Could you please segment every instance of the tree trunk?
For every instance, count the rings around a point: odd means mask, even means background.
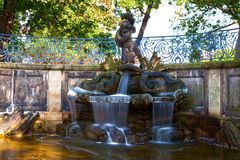
[[[12,32],[14,16],[14,9],[13,11],[14,5],[14,1],[16,0],[4,0],[4,3],[3,8],[1,13],[0,11],[0,34],[11,34]],[[6,57],[5,53],[3,51],[3,42],[5,41],[5,37],[7,37],[7,35],[0,35],[0,61],[4,61],[4,60]]]
[[[0,33],[7,34],[11,34],[12,32],[13,23],[14,17],[14,13],[13,8],[14,8],[13,6],[14,0],[4,0],[4,3],[2,12],[0,14]]]
[[[152,3],[147,6],[146,14],[145,12],[144,16],[139,32],[137,38],[135,42],[135,44],[138,48],[140,45],[140,43],[143,37],[144,32],[146,28],[148,21],[150,17],[150,14],[152,9],[153,3]]]
[[[239,27],[238,36],[236,44],[234,54],[235,52],[235,59],[240,59],[240,19],[238,22]]]

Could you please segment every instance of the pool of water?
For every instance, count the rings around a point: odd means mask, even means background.
[[[150,143],[146,145],[134,145],[130,146],[122,145],[112,145],[101,143],[90,142],[82,141],[78,139],[71,138],[49,137],[30,137],[24,138],[14,138],[16,139],[2,138],[0,140],[0,159],[3,160],[240,160],[240,153],[236,150],[230,150],[211,146],[204,144],[200,144],[196,143],[192,144],[186,144],[174,143],[164,144]]]

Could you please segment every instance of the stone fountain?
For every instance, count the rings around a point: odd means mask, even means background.
[[[169,141],[172,137],[168,135],[174,131],[171,122],[174,108],[182,104],[188,92],[188,90],[181,80],[170,77],[167,72],[163,71],[164,67],[160,68],[160,59],[155,52],[149,62],[146,58],[143,58],[140,51],[137,47],[132,39],[132,33],[135,33],[134,20],[133,15],[127,13],[122,15],[122,20],[116,33],[115,40],[117,44],[122,50],[121,64],[119,66],[117,72],[105,72],[101,73],[92,80],[88,80],[81,83],[79,87],[70,88],[68,95],[69,102],[75,102],[91,106],[93,111],[94,118],[94,122],[88,125],[84,124],[82,130],[85,134],[84,138],[96,141],[101,141],[111,143],[144,143],[150,140],[159,141]],[[131,114],[138,113],[144,117],[151,112],[151,116],[145,120],[148,124],[140,127],[136,127],[136,123],[141,122],[132,118]],[[75,113],[75,103],[69,103],[72,116],[72,124],[69,130],[75,130],[72,128],[81,128],[77,123]],[[149,113],[144,113],[147,109]],[[162,137],[170,137],[170,138],[160,138]]]

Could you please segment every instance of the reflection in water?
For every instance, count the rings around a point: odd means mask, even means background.
[[[0,159],[3,160],[194,160],[202,160],[204,157],[204,160],[238,160],[240,156],[240,152],[233,150],[227,150],[219,148],[209,146],[201,144],[162,144],[152,143],[147,145],[127,146],[122,144],[120,145],[111,145],[103,143],[99,144],[92,142],[88,142],[74,139],[74,138],[43,137],[37,138],[29,138],[17,139],[10,139],[4,138],[0,139]]]

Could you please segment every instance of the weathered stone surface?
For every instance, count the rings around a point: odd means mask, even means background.
[[[18,110],[14,110],[13,113],[9,114],[4,114],[6,115],[1,116],[0,121],[0,126],[1,132],[0,130],[0,135],[22,135],[29,131],[38,117],[39,115],[40,114],[36,113],[29,112],[25,114],[23,114],[22,110],[16,109]]]
[[[152,104],[152,96],[149,94],[134,94],[132,95],[131,96],[130,103],[130,107],[136,109],[142,109],[140,110],[148,109],[152,107],[150,104]]]
[[[90,123],[87,123],[85,128],[84,131],[84,137],[90,140],[95,141],[99,141],[106,142],[107,140],[107,135],[106,131],[99,126],[92,125],[91,121]]]
[[[71,124],[67,127],[66,136],[69,137],[82,137],[82,133],[80,125],[79,126],[78,122],[74,122],[70,123]]]
[[[71,118],[69,117],[68,117],[64,119],[63,122],[64,123],[60,123],[56,125],[56,134],[64,137],[66,136],[66,132],[71,122]]]
[[[7,69],[15,69],[32,70],[56,70],[77,71],[81,70],[82,71],[99,71],[101,70],[101,66],[100,65],[96,65],[90,64],[92,65],[83,64],[79,65],[61,64],[34,64],[12,63],[8,63],[0,62],[0,68]]]
[[[228,140],[224,143],[227,143],[230,147],[240,147],[240,119],[238,118],[225,118],[223,122],[221,131],[221,135],[225,137],[222,139]],[[221,142],[223,143],[225,142]]]
[[[179,89],[181,89],[185,87],[184,83],[179,79],[175,79],[171,77],[165,72],[158,72],[154,71],[156,72],[142,72],[141,74],[140,87],[143,88],[144,92],[153,95],[158,95],[159,93],[166,92],[173,92]]]
[[[61,71],[49,71],[48,76],[48,87],[49,85],[48,92],[48,111],[51,112],[56,112],[61,111],[61,80],[61,75],[62,75]]]
[[[47,78],[47,72],[45,71],[22,70],[0,70],[0,96],[1,94],[0,101],[0,111],[5,112],[6,108],[12,103],[17,106],[21,106],[24,110],[45,111],[47,110],[47,89],[48,85]]]
[[[187,113],[176,113],[174,117],[174,127],[176,127],[178,131],[180,131],[184,133],[184,139],[189,140],[194,139],[198,139],[199,137],[212,138],[216,138],[217,135],[221,128],[221,119],[218,117],[205,116]]]
[[[208,82],[209,91],[208,96],[208,110],[210,114],[212,114],[220,116],[221,114],[221,84],[221,71],[216,69],[217,70],[210,70],[208,74],[209,75]]]
[[[58,124],[63,122],[63,116],[62,112],[40,112],[39,115],[40,113],[40,118],[43,122],[44,120],[44,129],[46,132],[47,133],[56,133],[56,128],[57,124]]]
[[[81,82],[80,88],[82,88],[91,91],[99,91],[103,92],[107,94],[112,94],[116,93],[118,85],[118,83],[120,79],[120,75],[116,73],[112,72],[104,72],[102,73],[101,73],[93,79],[91,80],[87,80],[82,83]]]

